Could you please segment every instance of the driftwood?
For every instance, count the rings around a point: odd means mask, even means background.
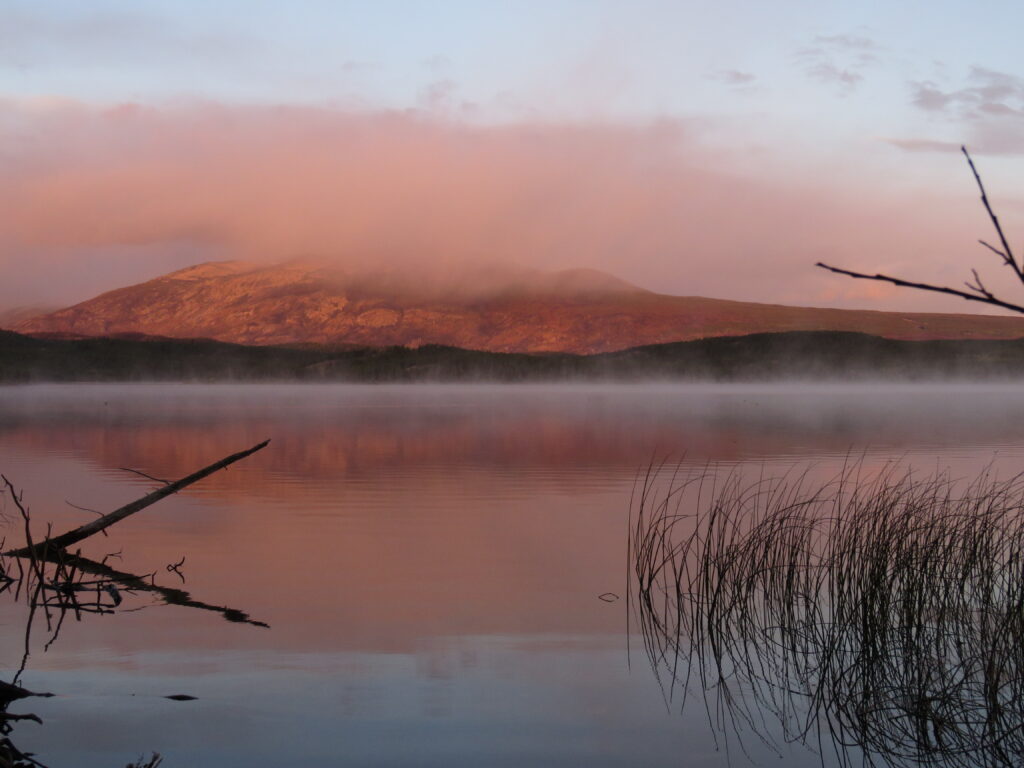
[[[268,439],[248,449],[226,457],[177,481],[168,483],[163,487],[116,510],[56,537],[47,537],[43,542],[37,543],[28,542],[26,546],[4,552],[3,556],[48,559],[51,553],[59,552],[74,544],[103,531],[107,528],[137,512],[242,459],[264,448],[269,443]]]
[[[29,574],[34,576],[37,586],[30,601],[33,609],[40,607],[45,608],[48,624],[51,609],[59,613],[61,622],[69,610],[79,619],[82,613],[109,613],[121,603],[122,598],[115,583],[130,592],[147,592],[159,597],[164,603],[214,612],[229,621],[264,627],[269,625],[252,619],[244,611],[195,600],[186,590],[161,586],[155,583],[152,574],[142,575],[116,570],[105,563],[82,557],[80,549],[71,554],[67,547],[103,531],[117,522],[268,446],[268,439],[248,449],[228,456],[177,481],[164,481],[164,487],[95,520],[55,537],[48,533],[41,543],[32,540],[29,511],[21,501],[20,495],[7,478],[0,475],[25,522],[25,546],[3,552],[0,557],[23,558],[29,560]],[[8,575],[0,564],[0,591],[4,591],[12,584],[21,584],[22,579]],[[96,603],[79,601],[78,592],[97,592]],[[54,564],[57,568],[50,579],[43,571],[46,563]],[[100,592],[110,595],[111,603],[99,604]],[[182,577],[178,567],[185,561],[167,567]],[[96,576],[96,580],[82,581],[82,574]],[[61,626],[59,621],[53,640]],[[0,686],[0,703],[4,692]],[[19,572],[24,575],[19,559]]]
[[[163,487],[88,523],[55,537],[51,535],[49,525],[43,541],[35,542],[32,537],[29,511],[12,483],[1,474],[0,479],[24,520],[25,546],[0,553],[0,593],[11,590],[17,600],[23,590],[30,607],[25,629],[24,648],[21,664],[11,683],[0,681],[0,768],[47,768],[30,754],[18,750],[8,737],[14,722],[25,720],[43,723],[36,714],[13,714],[5,711],[12,702],[34,696],[53,696],[24,689],[17,683],[29,660],[33,622],[37,615],[45,616],[49,637],[45,650],[57,639],[68,614],[80,621],[84,614],[113,614],[123,600],[116,584],[128,592],[147,592],[158,597],[168,604],[216,612],[229,621],[267,627],[266,623],[253,620],[244,611],[194,600],[186,590],[157,586],[152,575],[139,575],[117,570],[101,562],[82,557],[80,548],[72,554],[67,547],[104,531],[115,523],[264,448],[270,441],[264,441],[246,450],[228,456],[175,482],[170,482],[139,472],[135,473],[162,483]],[[141,758],[126,768],[156,768],[163,759],[154,753],[149,759]],[[14,558],[18,571],[17,576],[7,573],[4,557]],[[178,568],[184,563],[184,558],[166,568],[185,580]],[[183,693],[164,697],[178,702],[195,698]],[[96,601],[79,599],[94,594]],[[22,558],[28,561],[27,568],[22,565]]]

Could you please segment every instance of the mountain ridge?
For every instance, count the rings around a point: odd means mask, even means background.
[[[270,266],[237,261],[201,263],[139,284],[115,289],[76,305],[14,324],[18,333],[94,337],[128,334],[174,338],[202,338],[249,345],[423,346],[431,344],[495,352],[595,354],[653,344],[769,332],[810,331],[854,331],[891,339],[914,340],[957,339],[1010,339],[1024,337],[1024,317],[942,313],[911,313],[802,307],[662,294],[648,291],[594,269],[550,271],[485,268],[457,273],[442,281],[424,272],[394,270],[356,276],[317,262],[298,260]]]

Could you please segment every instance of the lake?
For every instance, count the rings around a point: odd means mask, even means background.
[[[244,611],[270,628],[226,621],[214,611],[162,604],[147,593],[128,594],[116,614],[67,618],[54,642],[42,616],[34,620],[22,686],[58,695],[14,703],[11,712],[35,712],[45,723],[17,722],[11,739],[50,767],[107,768],[155,751],[171,766],[491,765],[722,766],[747,760],[712,734],[703,707],[668,703],[636,637],[627,633],[627,530],[636,475],[654,461],[764,473],[833,472],[853,458],[872,468],[892,462],[969,477],[987,466],[1007,477],[1024,469],[1024,387],[935,385],[474,385],[160,385],[40,385],[0,388],[0,468],[31,506],[36,538],[80,524],[108,511],[148,492],[159,484],[126,469],[173,480],[269,437],[268,448],[82,543],[84,555],[189,591],[194,599]],[[23,660],[28,609],[23,601],[0,595],[1,645],[8,681]],[[784,752],[786,765],[820,765],[820,757],[798,746]],[[7,542],[20,542],[21,517],[6,498]],[[745,747],[760,763],[779,758],[754,740]]]

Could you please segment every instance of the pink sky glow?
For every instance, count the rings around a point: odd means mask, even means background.
[[[814,268],[817,261],[960,286],[977,266],[989,287],[1020,303],[1024,290],[976,240],[994,236],[958,146],[970,146],[1013,244],[1024,232],[1024,55],[1018,41],[1024,7],[953,0],[866,4],[804,0],[695,2],[583,0],[437,0],[433,2],[300,0],[287,4],[232,0],[205,3],[50,0],[6,0],[0,9],[0,306],[64,305],[199,262],[221,259],[280,261],[302,256],[328,259],[348,268],[427,266],[440,275],[491,260],[541,268],[592,267],[656,291],[786,304],[963,312],[987,311],[984,305],[841,278]]]
[[[773,167],[748,154],[713,147],[699,121],[540,121],[485,125],[419,111],[360,111],[311,107],[239,107],[208,103],[164,108],[131,104],[103,108],[66,101],[0,105],[0,121],[15,150],[0,184],[4,223],[0,237],[0,265],[18,278],[0,290],[0,304],[75,300],[199,261],[227,258],[279,261],[299,257],[324,258],[354,270],[386,264],[428,266],[441,273],[488,261],[546,268],[595,267],[659,292],[793,304],[972,311],[972,306],[832,277],[812,267],[818,261],[960,283],[971,263],[987,262],[974,239],[990,235],[965,166],[943,157],[950,170],[963,174],[961,197],[888,184],[867,175],[823,178],[804,166]]]

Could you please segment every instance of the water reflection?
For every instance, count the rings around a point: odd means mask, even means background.
[[[120,471],[125,466],[159,477],[178,477],[213,458],[271,436],[267,450],[110,530],[111,537],[83,543],[83,556],[96,561],[119,551],[118,571],[144,574],[185,557],[189,584],[238,604],[274,628],[269,632],[223,621],[216,613],[169,606],[68,624],[50,651],[34,655],[24,685],[63,694],[34,708],[47,723],[47,737],[26,730],[27,744],[54,765],[111,766],[123,755],[159,750],[170,766],[404,765],[636,765],[725,765],[702,717],[680,719],[667,714],[647,671],[627,670],[624,601],[604,603],[599,595],[623,592],[628,503],[636,472],[656,455],[684,454],[689,465],[749,463],[773,472],[813,459],[832,472],[852,451],[876,462],[894,456],[968,475],[993,457],[1012,466],[1024,452],[1024,393],[991,387],[967,409],[962,388],[863,388],[509,387],[165,386],[0,388],[0,468],[25,488],[36,512],[60,530],[90,519],[73,506],[110,510],[150,489],[148,480]],[[19,660],[18,639],[0,632],[0,659]],[[154,691],[194,693],[200,699],[182,706],[149,695]],[[789,765],[817,765],[817,756],[800,749],[786,756]],[[15,614],[0,604],[0,622],[16,625]]]
[[[634,604],[648,657],[668,699],[682,706],[694,695],[723,739],[756,739],[775,748],[782,742],[806,744],[821,749],[823,763],[901,766],[1012,766],[1024,751],[1024,474],[1001,480],[988,471],[969,482],[890,467],[876,473],[854,463],[826,483],[808,473],[784,478],[745,479],[741,474],[678,473],[659,491],[656,471],[641,485],[631,545]]]
[[[931,446],[944,453],[954,445],[965,451],[996,446],[1019,448],[1018,418],[1024,415],[1024,391],[1016,387],[783,387],[723,386],[715,387],[603,387],[315,386],[138,385],[112,389],[102,384],[5,388],[0,393],[0,431],[7,446],[47,455],[84,456],[104,469],[141,465],[180,476],[210,455],[219,455],[273,433],[276,450],[253,459],[256,464],[243,478],[232,472],[216,478],[206,491],[271,494],[282,477],[318,481],[305,484],[310,493],[385,473],[400,474],[457,467],[522,468],[559,477],[563,468],[609,466],[634,470],[656,453],[685,455],[694,463],[785,456],[831,457],[866,447],[876,450]]]
[[[62,544],[76,544],[128,517],[133,509],[140,510],[151,503],[146,499],[62,535],[54,535],[50,523],[43,539],[33,538],[31,513],[22,495],[6,477],[2,477],[3,499],[16,509],[21,518],[23,538],[17,545],[6,536],[0,550],[0,599],[7,598],[13,606],[24,605],[23,649],[20,663],[10,682],[0,682],[0,765],[12,768],[48,768],[32,752],[19,749],[11,738],[15,724],[28,720],[43,726],[43,720],[34,713],[15,713],[8,711],[11,704],[17,701],[54,697],[54,693],[33,691],[20,685],[33,652],[48,652],[58,640],[66,624],[119,613],[139,610],[148,604],[137,601],[139,595],[156,599],[163,604],[214,612],[229,621],[267,628],[265,623],[253,620],[239,609],[213,605],[194,599],[184,589],[158,585],[154,573],[141,575],[118,570],[108,564],[109,555],[99,562],[68,551]],[[163,762],[159,754],[154,753],[148,758],[140,758],[126,768],[155,768]],[[185,581],[180,569],[184,561],[166,565],[166,571]],[[195,696],[177,693],[162,697],[174,701],[193,701]],[[150,498],[161,496],[188,482],[173,483],[165,481],[166,489]],[[9,532],[18,531],[17,525],[10,525]]]

